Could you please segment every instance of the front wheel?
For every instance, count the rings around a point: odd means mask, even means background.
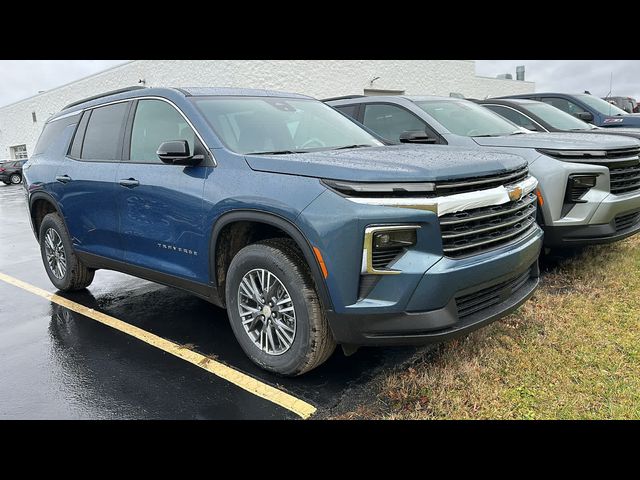
[[[11,184],[17,184],[21,183],[22,179],[20,175],[16,174],[12,174],[10,177],[10,180]]]
[[[40,226],[39,235],[41,254],[46,271],[51,281],[55,287],[62,291],[71,291],[83,289],[92,283],[95,271],[86,267],[77,256],[73,249],[70,237],[62,220],[57,213],[50,213],[45,216]]]
[[[311,370],[326,361],[333,352],[336,345],[331,333],[306,262],[294,243],[287,239],[270,239],[245,247],[233,258],[228,271],[226,285],[226,299],[228,314],[233,332],[241,346],[250,359],[266,370],[289,376],[300,375]]]

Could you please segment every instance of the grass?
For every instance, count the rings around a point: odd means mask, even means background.
[[[513,314],[465,337],[439,346],[435,351],[426,351],[410,366],[388,374],[380,383],[376,401],[343,414],[338,418],[431,419],[640,419],[640,235],[616,244],[587,248],[577,256],[565,259],[546,273],[534,297]]]

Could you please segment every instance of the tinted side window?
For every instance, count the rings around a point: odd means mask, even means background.
[[[511,121],[517,125],[530,130],[540,130],[531,120],[521,113],[517,111],[507,107],[494,105],[485,105],[485,107],[491,110],[505,118]]]
[[[341,106],[335,106],[334,108],[340,112],[347,116],[355,119],[356,117],[357,105],[345,105]]]
[[[125,118],[129,104],[124,102],[93,109],[87,125],[81,154],[81,158],[87,160],[118,160],[121,156],[121,144],[125,123]]]
[[[89,111],[83,113],[79,123],[76,129],[69,153],[70,156],[74,158],[80,158],[81,156],[82,144],[84,137],[86,126],[88,122],[91,112]]]
[[[161,163],[156,153],[161,143],[176,140],[185,140],[189,143],[190,153],[194,153],[195,139],[195,133],[184,118],[174,107],[167,103],[159,100],[142,100],[138,102],[134,119],[131,136],[130,161],[149,163]]]
[[[551,105],[563,111],[572,115],[579,113],[586,112],[583,108],[572,102],[566,99],[557,97],[546,97],[541,99],[542,101]]]
[[[80,117],[79,115],[75,116],[69,117],[63,119],[51,121],[45,125],[36,145],[33,155],[38,155],[46,151],[52,143],[56,141],[66,127],[77,122]]]
[[[426,123],[413,114],[399,107],[393,105],[379,104],[374,104],[370,105],[366,105],[363,122],[365,126],[369,128],[385,139],[394,142],[398,142],[401,134],[406,131],[425,131]]]

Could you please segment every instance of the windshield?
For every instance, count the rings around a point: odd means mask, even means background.
[[[584,94],[574,96],[579,99],[594,109],[598,112],[603,115],[617,116],[618,115],[627,115],[627,112],[608,102],[597,97],[590,95]]]
[[[269,97],[250,97],[191,97],[223,143],[232,151],[242,154],[288,153],[338,149],[361,146],[379,146],[384,144],[343,115],[318,100]]]
[[[416,101],[415,103],[453,134],[472,137],[479,136],[497,136],[508,135],[525,130],[490,110],[484,107],[465,100],[432,100],[428,101]]]
[[[532,103],[522,104],[521,106],[533,114],[538,116],[552,127],[559,130],[589,130],[594,128],[593,126],[551,105],[540,102],[538,103]]]

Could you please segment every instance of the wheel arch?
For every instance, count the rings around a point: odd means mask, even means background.
[[[217,274],[217,260],[216,256],[219,237],[225,227],[238,222],[247,222],[263,224],[279,229],[288,235],[296,244],[304,256],[318,290],[320,300],[325,309],[332,309],[332,304],[324,276],[313,252],[313,246],[301,230],[289,220],[279,215],[273,213],[255,210],[234,210],[219,216],[212,229],[209,248],[209,269],[210,279],[214,288],[219,289]],[[224,298],[224,292],[219,292],[220,298]]]
[[[32,228],[37,239],[39,240],[39,230],[40,224],[45,215],[49,213],[55,212],[59,214],[66,229],[66,223],[62,212],[57,202],[51,194],[41,191],[39,191],[32,194],[29,199],[29,209]]]

